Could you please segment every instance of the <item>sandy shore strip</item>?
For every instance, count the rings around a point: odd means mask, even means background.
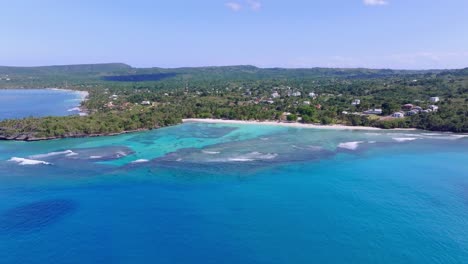
[[[260,125],[279,126],[301,128],[321,129],[338,130],[386,130],[381,128],[371,127],[357,126],[335,125],[321,125],[313,124],[293,123],[273,121],[249,121],[235,120],[213,119],[206,119],[192,118],[190,119],[183,119],[182,121],[185,123],[193,122],[206,123],[213,123],[236,124],[243,124]],[[414,128],[398,128],[396,129],[388,129],[390,130],[413,131],[418,130]]]

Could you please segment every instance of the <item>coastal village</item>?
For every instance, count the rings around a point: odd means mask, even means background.
[[[236,89],[226,88],[224,92],[216,88],[211,91],[206,91],[190,90],[187,86],[183,90],[183,95],[191,97],[199,97],[203,95],[216,96],[220,96],[226,92],[238,90],[244,90],[243,94],[244,100],[238,100],[229,102],[229,106],[240,105],[257,105],[262,104],[271,105],[289,103],[291,107],[309,106],[319,110],[323,109],[320,101],[325,101],[329,98],[338,97],[342,97],[342,94],[322,93],[320,94],[312,91],[308,92],[288,86],[271,88],[269,95],[261,94],[253,89],[239,87]],[[438,103],[442,100],[439,96],[430,97],[425,100],[414,100],[416,103],[409,103],[401,105],[399,109],[392,113],[384,115],[384,110],[378,107],[374,107],[366,109],[362,109],[362,104],[365,99],[353,98],[346,109],[341,111],[341,115],[346,115],[367,116],[368,118],[382,120],[400,119],[416,115],[437,112],[439,109]],[[123,95],[113,94],[109,95],[109,101],[103,106],[108,109],[120,109],[118,110],[130,109],[138,105],[157,108],[155,107],[171,104],[171,97],[178,96],[177,92],[165,92],[159,96],[167,99],[158,101],[144,100],[137,102],[132,102],[127,100],[128,95]],[[301,115],[289,112],[283,112],[279,118],[279,121],[285,121],[294,122],[303,121]],[[144,94],[151,91],[145,91],[137,90],[133,92]],[[110,94],[106,88],[105,94]]]

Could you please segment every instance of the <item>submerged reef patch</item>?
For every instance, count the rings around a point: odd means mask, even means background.
[[[76,210],[78,206],[73,200],[63,199],[55,199],[51,200],[46,200],[27,204],[15,207],[0,214],[0,233],[24,233],[37,231],[53,224],[59,221]]]

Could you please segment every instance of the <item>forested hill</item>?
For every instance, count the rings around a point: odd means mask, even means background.
[[[260,68],[248,65],[234,66],[206,67],[162,68],[135,68],[123,63],[108,63],[106,64],[91,64],[35,67],[18,67],[0,66],[0,88],[12,88],[29,87],[33,88],[48,87],[58,87],[78,85],[95,85],[113,82],[117,85],[126,85],[121,82],[155,82],[168,78],[174,81],[186,82],[191,81],[218,81],[223,80],[242,81],[296,79],[306,80],[321,78],[332,78],[363,79],[410,75],[433,74],[443,72],[438,70],[424,71],[395,70],[385,69],[372,69],[358,68],[354,69],[326,68],[309,68],[297,69],[275,68]]]
[[[25,75],[49,75],[58,74],[62,75],[73,74],[95,74],[130,71],[132,67],[126,64],[120,63],[108,63],[104,64],[90,64],[70,65],[50,66],[28,67],[22,67],[0,66],[0,74]]]

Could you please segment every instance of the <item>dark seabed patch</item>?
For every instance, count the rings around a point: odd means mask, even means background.
[[[55,223],[72,213],[77,209],[77,205],[73,200],[59,199],[52,200],[41,201],[19,206],[11,209],[5,212],[0,215],[0,234],[23,233],[38,231]]]

